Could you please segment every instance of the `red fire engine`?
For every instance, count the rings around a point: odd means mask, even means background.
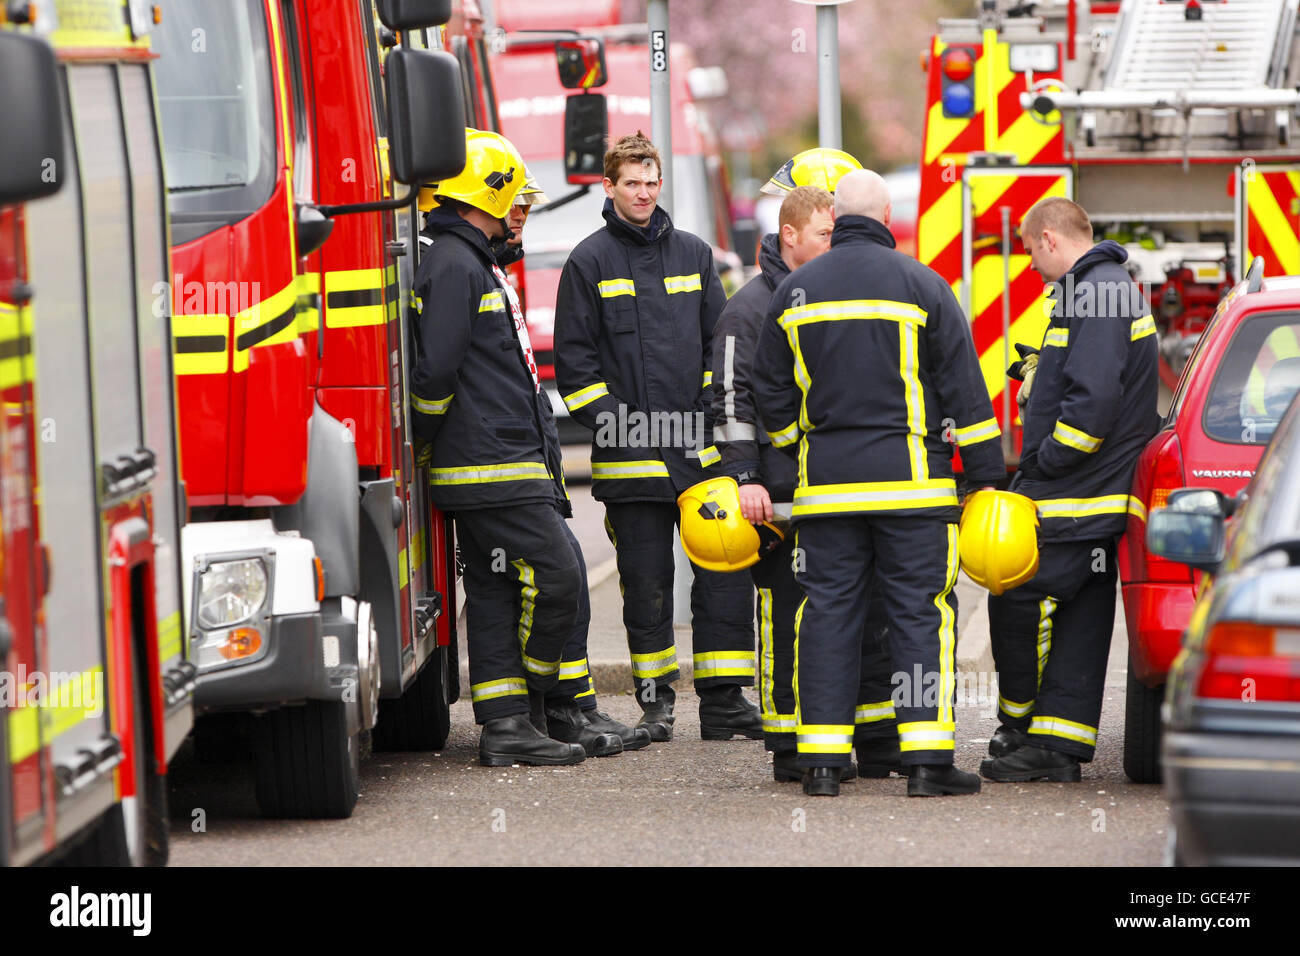
[[[126,0],[82,0],[8,7],[10,22],[0,13],[0,86],[23,94],[6,97],[0,112],[9,148],[0,167],[0,462],[3,472],[0,529],[0,864],[62,859],[87,864],[162,863],[167,858],[166,770],[192,723],[193,668],[187,661],[180,628],[179,530],[183,508],[178,496],[167,302],[154,285],[168,270],[167,224],[149,39],[154,8]]]
[[[1300,212],[1295,89],[1285,89],[1286,77],[1296,77],[1295,4],[1284,0],[1127,0],[1123,2],[980,0],[974,19],[941,20],[927,55],[928,105],[922,158],[917,257],[949,280],[968,314],[1010,463],[1018,459],[1020,438],[1014,396],[1017,385],[1005,377],[1020,342],[1038,348],[1046,325],[1043,283],[1031,269],[1016,229],[1022,216],[1041,197],[1062,194],[1083,204],[1100,233],[1128,247],[1131,270],[1147,292],[1161,335],[1162,376],[1170,387],[1221,297],[1256,254],[1265,256],[1267,274],[1300,272]]]
[[[176,367],[183,463],[192,517],[183,541],[188,640],[198,669],[199,749],[227,734],[251,734],[257,800],[271,816],[348,816],[356,801],[359,756],[371,734],[376,748],[436,749],[446,742],[449,704],[457,697],[453,545],[442,517],[430,508],[408,439],[405,315],[415,251],[414,192],[401,186],[455,174],[465,162],[462,76],[438,29],[452,15],[449,0],[336,3],[331,0],[238,0],[218,18],[200,0],[173,0],[160,30],[158,66],[172,224]]]

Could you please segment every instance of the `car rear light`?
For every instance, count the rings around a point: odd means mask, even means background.
[[[1300,629],[1280,628],[1250,623],[1225,621],[1214,624],[1205,642],[1205,659],[1197,685],[1197,695],[1203,698],[1300,702]]]
[[[1186,484],[1180,443],[1176,434],[1172,432],[1157,454],[1152,470],[1152,484],[1146,504],[1148,516],[1154,509],[1165,507],[1170,493]],[[1186,583],[1192,582],[1192,572],[1188,566],[1162,558],[1147,552],[1147,580]]]

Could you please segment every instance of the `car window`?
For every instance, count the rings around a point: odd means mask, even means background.
[[[1226,567],[1234,568],[1275,541],[1292,540],[1300,537],[1300,494],[1295,493],[1297,482],[1300,478],[1300,450],[1297,446],[1300,432],[1300,408],[1284,418],[1261,462],[1256,475],[1249,487],[1250,499],[1231,538]]]
[[[1236,444],[1267,444],[1300,385],[1300,314],[1275,312],[1256,315],[1245,319],[1238,327],[1219,367],[1204,412],[1203,423],[1207,436],[1222,442]]]

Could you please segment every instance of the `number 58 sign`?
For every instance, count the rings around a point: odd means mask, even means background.
[[[667,66],[666,44],[666,31],[657,30],[650,33],[651,65],[652,71],[658,72],[666,70]]]

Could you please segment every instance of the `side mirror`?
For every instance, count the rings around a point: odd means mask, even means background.
[[[308,205],[299,205],[296,210],[295,223],[295,236],[298,256],[307,256],[318,250],[330,236],[335,222],[326,217],[315,207]]]
[[[1232,509],[1226,496],[1221,492],[1213,489],[1197,488],[1181,488],[1173,491],[1169,494],[1166,506],[1167,510],[1183,513],[1213,515],[1223,517],[1229,516]]]
[[[589,93],[570,97],[566,101],[564,133],[564,154],[566,183],[578,185],[601,183],[604,177],[603,167],[608,125],[607,102],[602,94]]]
[[[376,7],[381,22],[391,30],[412,30],[443,25],[449,21],[452,15],[451,0],[376,0]]]
[[[1213,574],[1224,559],[1224,520],[1221,515],[1201,512],[1184,512],[1168,508],[1155,510],[1149,515],[1147,527],[1147,549],[1153,554]]]
[[[555,47],[559,77],[563,88],[588,90],[602,86],[608,81],[603,41],[598,38],[583,37],[556,41]]]
[[[60,87],[53,51],[47,43],[34,37],[0,31],[0,88],[9,92],[0,101],[0,128],[5,132],[0,139],[0,205],[36,199],[56,193],[61,188],[64,165],[63,130]]]
[[[392,176],[397,182],[414,185],[449,178],[460,173],[466,164],[465,116],[458,62],[452,54],[440,51],[403,49],[392,50],[386,59]]]

